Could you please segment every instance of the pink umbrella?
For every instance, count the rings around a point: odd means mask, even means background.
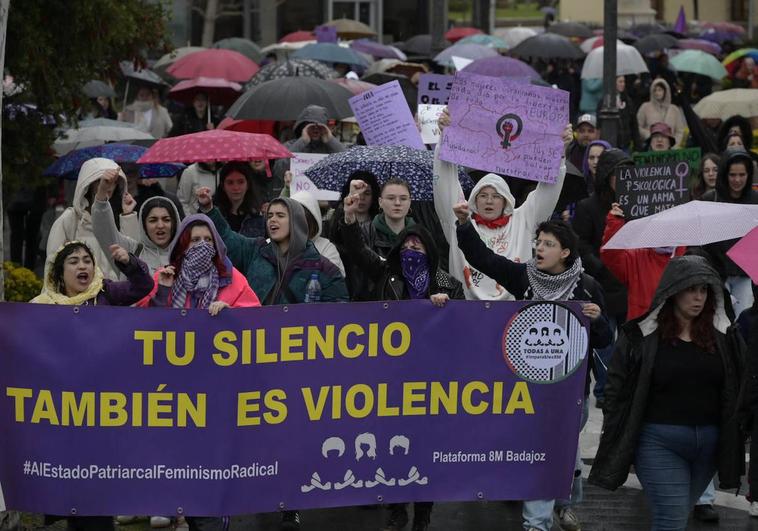
[[[246,161],[253,160],[285,158],[292,158],[292,153],[271,136],[264,134],[258,134],[224,130],[211,130],[162,139],[155,143],[136,163],[141,164],[147,163],[180,162],[187,163],[204,162]]]
[[[377,85],[363,81],[342,78],[328,80],[341,85],[355,95],[362,93],[377,87]]]
[[[721,47],[717,43],[702,39],[682,39],[677,42],[681,49],[693,49],[700,50],[713,55],[719,55],[721,52]]]
[[[737,24],[732,23],[723,21],[721,22],[707,22],[702,26],[705,28],[712,28],[718,31],[722,31],[744,35],[746,32],[745,28]]]
[[[445,39],[453,43],[465,37],[472,35],[480,34],[484,33],[480,29],[471,27],[467,27],[454,27],[447,31],[444,35]]]
[[[174,62],[167,70],[169,74],[178,79],[190,79],[203,77],[220,78],[231,81],[246,82],[259,70],[258,65],[242,54],[233,50],[221,49],[208,49],[189,54]]]
[[[758,227],[756,227],[741,239],[732,247],[726,253],[740,268],[748,274],[754,283],[758,284]]]
[[[177,101],[186,105],[191,105],[195,96],[199,93],[206,93],[209,99],[209,103],[227,106],[231,105],[239,96],[243,87],[239,84],[225,79],[200,77],[195,79],[179,81],[169,92],[169,97]]]

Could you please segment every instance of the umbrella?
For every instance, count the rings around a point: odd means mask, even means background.
[[[670,59],[670,65],[680,72],[688,72],[706,76],[716,80],[720,80],[728,75],[727,70],[714,56],[699,50],[686,50]]]
[[[373,63],[372,63],[366,71],[364,76],[371,75],[377,73],[392,73],[412,77],[416,72],[421,73],[427,73],[428,69],[425,65],[418,63],[413,63],[403,62],[396,59],[382,59]]]
[[[464,38],[465,37],[477,34],[482,34],[483,32],[479,29],[471,27],[453,27],[447,31],[444,35],[445,39],[453,43]]]
[[[467,59],[474,60],[490,57],[495,57],[499,56],[498,52],[492,48],[475,44],[456,44],[446,49],[434,57],[434,61],[443,66],[453,66],[452,56],[455,56]]]
[[[394,81],[398,81],[399,84],[411,112],[415,114],[417,108],[418,90],[408,77],[400,74],[384,73],[374,73],[363,77],[362,81],[376,85],[380,85]]]
[[[506,41],[500,37],[484,34],[474,34],[459,40],[456,44],[477,44],[503,50],[510,47]]]
[[[720,44],[727,41],[742,41],[742,34],[740,33],[712,28],[709,28],[700,33],[699,38],[718,43]]]
[[[337,84],[321,79],[309,77],[290,77],[265,82],[252,88],[243,94],[229,109],[227,116],[237,119],[280,120],[296,120],[302,110],[309,105],[317,105],[325,107],[330,118],[340,119],[354,115],[347,101],[354,95],[349,90]]]
[[[707,119],[709,118],[725,120],[734,115],[741,115],[748,118],[758,116],[758,89],[732,89],[714,92],[702,99],[695,105],[694,110],[700,118]]]
[[[208,49],[187,55],[179,59],[167,68],[167,72],[178,79],[190,79],[202,77],[221,78],[232,81],[247,82],[259,69],[258,65],[240,53],[232,50],[218,49]]]
[[[647,65],[637,49],[630,45],[622,44],[617,44],[616,69],[616,76],[648,72]],[[588,54],[583,66],[581,74],[582,79],[603,78],[603,61],[604,47],[600,47],[593,50]]]
[[[376,88],[377,85],[368,82],[357,80],[341,78],[329,80],[332,82],[334,82],[344,87],[350,91],[354,95],[356,95],[365,92],[374,88]]]
[[[291,158],[292,154],[280,143],[269,135],[223,130],[212,130],[161,139],[150,148],[136,162],[141,163],[182,162],[186,163],[207,162],[244,161],[266,159]]]
[[[581,50],[585,52],[585,53],[589,53],[593,50],[604,46],[604,36],[596,36],[598,37],[593,37],[584,41],[579,45]],[[617,49],[619,45],[626,44],[621,40],[617,38]]]
[[[545,33],[528,38],[515,47],[510,51],[511,55],[519,57],[555,58],[576,59],[582,59],[584,54],[579,47],[564,36],[553,33]]]
[[[690,201],[655,214],[628,222],[609,240],[603,249],[624,249],[678,246],[700,246],[712,243],[741,237],[758,225],[758,205],[750,205],[705,201]]]
[[[63,132],[60,138],[53,143],[53,147],[58,155],[63,155],[75,149],[100,145],[110,142],[117,142],[125,140],[152,139],[154,138],[149,134],[131,127],[131,124],[125,124],[117,126],[107,125],[90,125],[82,127],[83,121],[79,128],[67,130]]]
[[[338,77],[338,73],[326,65],[318,61],[307,59],[290,59],[285,61],[273,63],[264,66],[250,81],[245,88],[248,89],[267,81],[284,78],[303,77],[309,77],[323,79],[332,79]]]
[[[635,25],[628,29],[631,33],[641,38],[647,35],[660,33],[664,33],[666,30],[666,28],[660,24],[656,23],[648,23],[642,24]]]
[[[223,79],[202,77],[194,79],[179,81],[169,92],[169,97],[185,105],[191,105],[195,96],[199,93],[207,94],[210,103],[217,105],[229,106],[238,98],[242,90],[242,86],[237,83]]]
[[[165,74],[167,68],[176,61],[189,54],[196,52],[205,50],[207,48],[192,46],[178,48],[164,55],[155,62],[152,67],[154,71],[162,75]]]
[[[275,54],[278,60],[286,59],[289,54],[304,47],[309,44],[313,44],[318,41],[313,40],[301,41],[289,43],[274,43],[265,47],[261,50],[264,55]]]
[[[290,56],[295,59],[308,59],[320,61],[328,63],[341,63],[366,67],[369,63],[359,54],[351,48],[341,46],[334,43],[313,43],[305,46]]]
[[[366,37],[376,37],[377,33],[367,25],[359,21],[345,18],[332,20],[325,23],[322,25],[336,27],[338,36],[344,39],[356,39]]]
[[[230,38],[222,39],[216,42],[212,46],[212,48],[226,49],[235,51],[242,54],[255,63],[260,63],[263,58],[260,47],[255,43],[248,39],[237,37],[232,37]]]
[[[678,40],[672,36],[664,33],[658,34],[651,34],[644,37],[635,42],[633,45],[641,54],[648,54],[670,48],[677,47],[678,43]]]
[[[413,36],[402,43],[397,43],[397,47],[410,55],[428,57],[432,57],[432,40],[431,35],[427,34]]]
[[[576,22],[560,22],[550,25],[547,29],[548,32],[555,33],[566,37],[589,38],[593,36],[592,32],[586,25]]]
[[[723,21],[721,22],[707,22],[703,24],[703,28],[712,28],[718,31],[724,31],[734,33],[740,35],[744,35],[746,32],[745,28],[737,24],[732,23]]]
[[[703,51],[715,55],[719,55],[722,51],[721,47],[719,44],[709,41],[701,39],[680,39],[677,46],[681,49],[694,49]]]
[[[731,53],[724,58],[722,63],[732,75],[742,61],[740,60],[746,57],[751,57],[758,62],[758,49],[752,48],[742,48]]]
[[[540,79],[539,74],[530,66],[522,61],[509,57],[500,56],[487,58],[477,60],[466,66],[463,71],[476,74],[494,77],[519,78]]]
[[[167,84],[160,76],[151,70],[145,68],[137,69],[132,61],[121,61],[119,65],[123,75],[129,80],[134,80],[144,84],[154,85],[159,87]]]
[[[76,180],[80,169],[84,162],[93,158],[104,158],[112,160],[120,164],[134,163],[147,151],[146,147],[130,144],[110,143],[106,144],[74,150],[59,158],[44,171],[42,175],[61,177]],[[176,175],[185,166],[180,164],[153,164],[140,168],[142,177],[168,177]]]
[[[503,39],[507,43],[509,48],[513,48],[528,38],[535,36],[538,34],[535,30],[525,27],[513,27],[511,28],[494,30],[494,35]]]
[[[82,129],[83,128],[103,126],[109,127],[126,128],[134,128],[132,123],[115,120],[104,118],[92,118],[94,119],[83,120],[78,122],[78,128]]]
[[[432,200],[433,164],[433,151],[418,150],[404,146],[355,146],[349,150],[329,155],[309,168],[305,173],[319,189],[341,191],[350,174],[357,170],[369,171],[375,175],[380,185],[391,177],[401,177],[409,183],[412,200]],[[466,192],[473,188],[473,183],[467,174],[460,167],[458,171],[460,183]]]
[[[403,61],[407,60],[407,55],[394,46],[386,45],[367,39],[354,40],[350,45],[351,48],[359,52],[365,53],[374,57],[377,58],[397,59]]]
[[[278,43],[291,43],[307,41],[315,41],[315,34],[311,31],[296,31],[290,33],[279,39]]]
[[[91,80],[83,86],[83,91],[86,96],[90,98],[105,97],[109,98],[116,97],[116,94],[112,87],[102,81],[96,80]]]
[[[726,252],[727,256],[733,260],[742,270],[750,276],[754,284],[758,284],[758,228],[754,228]]]

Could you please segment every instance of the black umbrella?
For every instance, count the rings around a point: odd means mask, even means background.
[[[627,44],[632,44],[638,40],[639,38],[635,35],[627,31],[623,30],[619,30],[617,37],[618,39]]]
[[[425,57],[431,57],[437,54],[432,51],[432,40],[431,35],[427,34],[413,36],[404,42],[396,43],[395,46],[407,54]],[[449,46],[451,43],[445,40],[445,47]]]
[[[83,91],[86,96],[90,98],[105,97],[109,98],[116,97],[116,94],[112,87],[100,80],[91,80],[83,86]]]
[[[279,62],[267,64],[258,71],[245,86],[246,90],[264,82],[287,77],[310,77],[322,79],[333,79],[338,77],[338,73],[334,70],[325,64],[311,59],[290,59]]]
[[[670,35],[663,33],[649,34],[632,44],[641,54],[647,54],[666,49],[676,47],[678,43],[677,39]]]
[[[589,38],[594,36],[593,32],[586,25],[576,22],[560,22],[550,25],[547,29],[548,32],[554,33],[568,37],[576,37],[584,39]]]
[[[555,58],[576,59],[582,59],[585,55],[579,47],[564,36],[553,33],[544,33],[526,39],[511,50],[511,55],[519,57]]]
[[[247,91],[238,98],[228,111],[226,116],[241,120],[275,120],[279,121],[296,120],[301,111],[309,105],[318,105],[326,108],[329,118],[341,119],[354,115],[347,101],[354,95],[350,91],[338,84],[326,80],[309,77],[286,77],[265,82]]]
[[[397,74],[385,73],[381,72],[362,77],[362,81],[377,85],[381,85],[387,83],[397,80],[399,83],[411,111],[415,115],[417,108],[418,89],[410,80],[407,76]]]
[[[664,33],[666,30],[666,28],[660,24],[656,23],[648,23],[644,24],[640,24],[632,26],[629,30],[632,34],[642,37],[652,34]]]

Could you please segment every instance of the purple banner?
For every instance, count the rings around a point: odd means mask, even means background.
[[[432,74],[421,74],[418,86],[418,104],[439,105],[447,105],[454,78],[452,75]]]
[[[0,422],[3,427],[3,450],[0,454],[0,499],[11,509],[54,514],[157,514],[220,515],[408,501],[554,498],[568,495],[573,475],[586,370],[587,332],[579,304],[453,301],[441,310],[427,301],[308,305],[226,310],[214,318],[204,311],[0,304]]]
[[[478,169],[540,182],[555,183],[564,149],[561,133],[569,122],[569,95],[567,91],[527,84],[523,82],[459,72],[455,77],[448,104],[452,124],[446,128],[440,143],[440,159]]]

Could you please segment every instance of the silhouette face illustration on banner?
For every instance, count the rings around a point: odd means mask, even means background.
[[[511,143],[517,139],[521,133],[523,128],[523,123],[521,119],[518,115],[511,113],[508,114],[504,115],[497,121],[496,128],[497,133],[502,139],[501,147],[502,146],[504,150],[510,147]]]

